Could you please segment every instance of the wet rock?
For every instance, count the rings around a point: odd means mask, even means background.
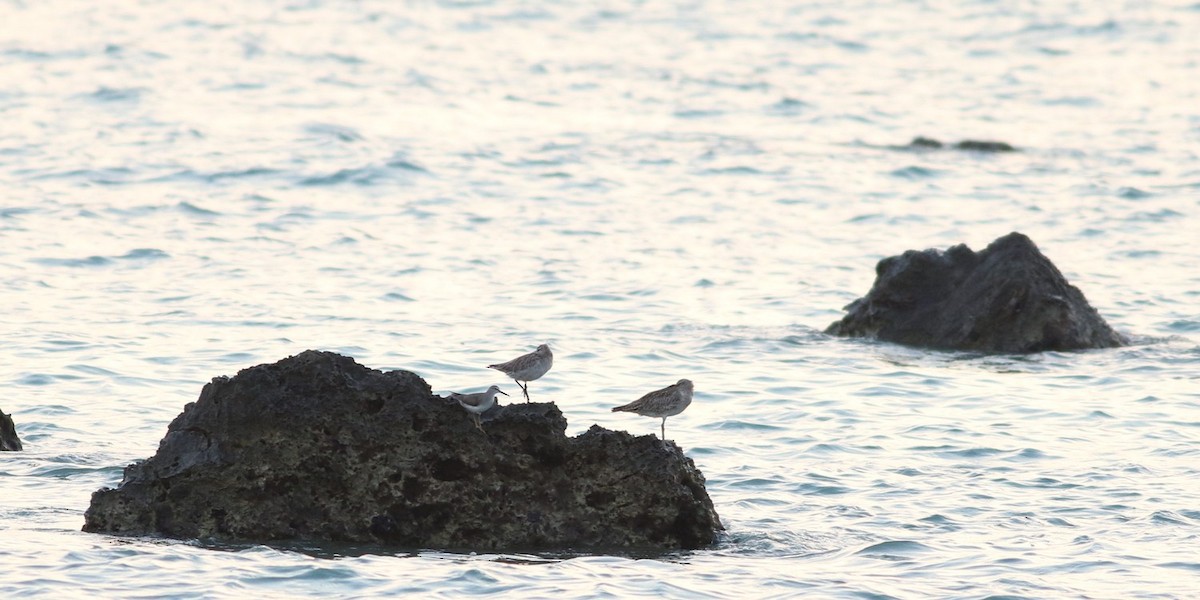
[[[1016,152],[1016,148],[1005,142],[967,139],[956,143],[950,147],[959,150],[981,152]],[[904,148],[913,149],[940,149],[947,146],[938,140],[921,136],[915,138]]]
[[[972,140],[964,140],[955,144],[955,149],[980,152],[1015,152],[1016,148],[1007,143],[998,141]]]
[[[944,147],[944,144],[938,140],[924,137],[916,137],[910,142],[909,147],[916,148],[920,148],[939,149]]]
[[[484,435],[457,403],[435,396],[422,378],[407,371],[378,372],[334,353],[308,351],[277,363],[248,368],[232,378],[215,378],[173,422],[153,458],[128,466],[119,488],[96,491],[85,517],[84,531],[237,541],[320,541],[368,543],[402,547],[474,550],[566,550],[698,548],[712,543],[721,524],[704,487],[704,477],[678,447],[649,436],[636,437],[595,427],[573,439],[565,436],[566,420],[554,404],[524,403],[495,407],[483,415]]]
[[[1027,236],[1013,232],[996,240],[978,254],[962,244],[944,250],[911,251],[881,260],[876,267],[877,279],[868,294],[847,306],[848,315],[828,327],[826,333],[843,336],[870,337],[913,346],[1012,353],[1115,347],[1126,343],[1087,302],[1082,293],[1069,283]]]
[[[0,451],[23,451],[23,446],[16,432],[14,422],[9,414],[5,414],[0,410]]]

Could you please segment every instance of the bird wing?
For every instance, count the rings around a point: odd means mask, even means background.
[[[625,405],[613,408],[612,412],[622,411],[633,412],[637,412],[648,406],[668,399],[676,393],[678,385],[674,384],[662,389],[650,392],[638,399]]]
[[[503,363],[492,365],[488,367],[499,370],[503,372],[510,372],[522,370],[536,359],[535,353],[529,353]]]
[[[451,392],[451,398],[464,405],[473,407],[477,407],[481,405],[483,398],[483,394],[462,394]]]

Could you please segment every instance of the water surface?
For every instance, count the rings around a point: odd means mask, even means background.
[[[129,3],[17,2],[0,3],[0,347],[1,408],[14,415],[27,452],[0,456],[0,587],[7,595],[133,597],[587,596],[921,598],[1189,598],[1200,588],[1195,550],[1200,532],[1200,344],[1199,168],[1200,8],[1174,1],[1013,6],[978,0],[945,7],[910,1],[785,5],[726,2],[383,2]],[[439,392],[480,390],[504,381],[483,367],[546,343],[556,350],[556,368],[530,387],[535,399],[557,401],[576,434],[595,424],[651,435],[658,422],[608,410],[685,376],[696,382],[696,402],[667,428],[702,471],[728,532],[714,549],[659,557],[474,555],[355,548],[233,547],[79,533],[91,491],[118,483],[124,464],[152,455],[169,422],[210,378],[314,348],[343,352],[376,369],[413,369]],[[906,250],[966,243],[977,249],[1014,229],[1028,234],[1113,326],[1136,341],[1121,349],[1011,357],[931,352],[819,333],[871,285],[876,260]],[[896,149],[916,136],[1005,140],[1021,150],[1008,154]]]

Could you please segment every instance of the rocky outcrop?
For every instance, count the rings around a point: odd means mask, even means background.
[[[869,337],[913,346],[1011,353],[1115,347],[1126,341],[1108,326],[1079,290],[1070,284],[1028,237],[1016,232],[997,239],[978,254],[962,244],[942,250],[911,251],[881,260],[876,267],[876,281],[868,294],[847,306],[848,315],[829,326],[825,333],[842,336]]]
[[[980,152],[1015,152],[1016,148],[1006,142],[968,139],[952,144],[951,148],[960,150]],[[924,137],[916,137],[904,149],[941,149],[947,147],[940,140]]]
[[[23,446],[16,432],[14,423],[9,414],[5,414],[0,410],[0,451],[19,451],[23,450]]]
[[[700,548],[713,542],[720,524],[699,471],[675,444],[594,427],[575,438],[565,437],[566,419],[553,403],[500,405],[483,414],[483,434],[457,403],[432,395],[427,382],[409,371],[378,372],[334,353],[308,351],[277,363],[248,368],[232,378],[215,378],[173,422],[153,458],[128,466],[119,488],[96,491],[85,517],[84,531],[239,541],[300,540],[369,543],[406,547],[475,550],[564,550]]]

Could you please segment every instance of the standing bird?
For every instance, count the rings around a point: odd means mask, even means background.
[[[499,370],[515,380],[522,389],[527,402],[530,401],[528,390],[528,382],[539,379],[551,369],[553,362],[553,356],[548,344],[542,344],[537,347],[535,351],[521,356],[504,363],[489,365],[489,368]],[[525,386],[520,382],[526,382]]]
[[[662,418],[661,431],[663,440],[665,440],[665,421],[667,417],[677,415],[684,411],[691,403],[693,395],[693,383],[687,379],[681,379],[675,384],[649,393],[637,400],[628,404],[612,408],[612,412],[632,412],[642,416]]]
[[[507,395],[495,385],[491,385],[485,392],[466,394],[461,394],[453,392],[450,393],[450,398],[456,401],[473,416],[476,427],[482,431],[481,420],[480,415],[490,409],[495,405],[495,397],[497,393]]]

